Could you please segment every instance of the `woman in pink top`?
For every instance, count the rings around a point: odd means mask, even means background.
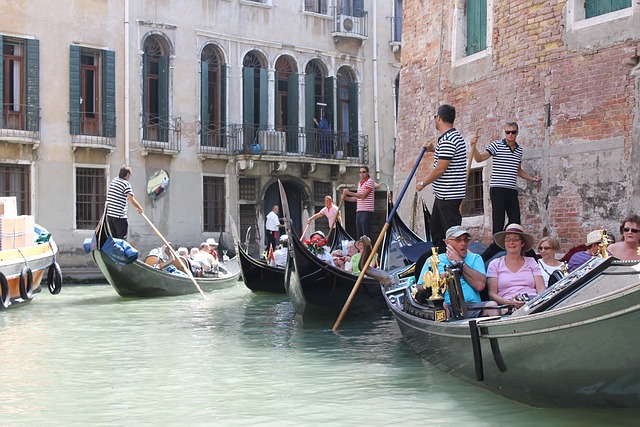
[[[509,224],[504,231],[496,233],[493,238],[495,243],[507,252],[507,254],[490,262],[487,272],[487,285],[490,298],[500,304],[512,304],[518,309],[526,302],[515,298],[527,294],[530,298],[545,290],[545,285],[539,267],[534,258],[522,256],[533,246],[534,240],[532,236],[525,233],[523,227],[518,224]]]

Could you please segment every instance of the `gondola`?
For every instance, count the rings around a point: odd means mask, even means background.
[[[442,370],[511,399],[535,406],[546,407],[625,407],[640,408],[640,366],[638,359],[640,345],[636,339],[640,325],[640,263],[636,261],[622,261],[611,258],[594,258],[510,315],[472,319],[436,321],[431,306],[418,304],[412,297],[409,288],[401,286],[384,292],[387,304],[395,316],[404,338],[414,351]]]
[[[129,264],[118,263],[101,250],[95,249],[91,253],[92,258],[104,276],[118,294],[124,297],[153,297],[186,295],[200,292],[192,280],[187,276],[176,275],[153,267],[137,260]],[[240,276],[240,270],[237,258],[233,258],[223,264],[228,273],[220,273],[216,276],[209,276],[194,278],[204,292],[230,287],[236,284]]]
[[[287,264],[285,279],[285,285],[286,291],[297,313],[303,314],[308,310],[338,313],[342,310],[359,276],[332,266],[319,259],[302,244],[289,222],[285,220],[285,226],[290,237],[290,258]],[[388,311],[383,294],[380,289],[380,282],[372,278],[364,277],[350,305],[349,314],[368,314]],[[284,188],[280,184],[280,194],[285,218],[289,215],[289,207]],[[390,236],[385,236],[390,242],[393,238],[391,230],[398,230],[398,227],[389,227],[387,232]],[[339,236],[343,229],[336,224],[336,235]]]

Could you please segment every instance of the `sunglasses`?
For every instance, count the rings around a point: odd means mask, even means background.
[[[364,173],[368,173],[365,171],[359,171],[359,173],[363,174]]]
[[[471,239],[468,237],[458,237],[456,238],[450,238],[450,240],[453,240],[457,242],[458,243],[464,242],[465,243],[469,243]]]
[[[516,242],[520,242],[523,240],[519,238],[505,238],[504,241],[505,243]]]
[[[505,134],[518,134],[518,131],[516,130],[505,130]]]
[[[632,228],[625,227],[624,229],[623,227],[623,232],[631,232],[635,234],[640,232],[640,229]]]
[[[546,247],[541,247],[537,248],[541,251],[544,250],[551,250],[552,248],[548,246],[544,246]]]

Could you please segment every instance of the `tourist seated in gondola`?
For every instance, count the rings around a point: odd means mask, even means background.
[[[610,255],[622,260],[640,260],[640,255],[639,251],[640,243],[640,216],[635,214],[630,214],[621,221],[620,232],[622,239],[620,242],[609,245],[607,249]]]
[[[471,233],[464,226],[453,226],[446,231],[445,238],[446,252],[438,255],[438,272],[441,276],[445,274],[445,267],[455,264],[462,266],[460,278],[460,283],[467,308],[467,317],[472,318],[482,316],[490,316],[498,314],[497,310],[490,308],[498,305],[492,301],[482,301],[480,292],[484,290],[486,285],[485,267],[481,256],[468,250],[471,239]],[[425,262],[417,283],[418,292],[426,291],[424,287],[424,279],[431,267],[430,262]],[[445,308],[449,318],[451,315],[450,306],[451,302],[448,289],[444,292]]]
[[[345,271],[352,272],[353,266],[352,260],[353,256],[359,252],[355,244],[355,240],[351,240],[347,242],[346,247],[345,262],[344,269]]]
[[[212,267],[213,259],[209,251],[209,248],[206,242],[202,242],[199,247],[199,249],[196,253],[192,254],[192,258],[198,262],[199,262],[202,268],[205,273],[209,273]]]
[[[342,250],[340,249],[336,249],[331,253],[335,266],[341,269],[345,269],[345,257]]]
[[[155,263],[152,264],[153,267],[158,269],[163,270],[169,273],[178,275],[189,276],[184,272],[180,270],[174,265],[179,262],[174,255],[173,251],[170,248],[170,243],[169,246],[165,245],[160,249],[156,249],[151,251],[150,255],[156,255],[157,259]]]
[[[562,271],[563,263],[557,259],[556,255],[560,248],[560,244],[558,240],[549,236],[545,236],[540,241],[537,248],[540,255],[540,257],[537,261],[546,287],[552,285],[564,275]]]
[[[602,230],[594,230],[587,235],[585,246],[585,250],[576,252],[570,257],[568,264],[568,272],[571,273],[579,267],[598,255],[600,248],[600,244],[602,241]]]
[[[209,253],[211,254],[213,261],[212,265],[212,269],[216,272],[220,272],[226,275],[227,271],[222,264],[219,257],[218,250],[218,244],[214,238],[207,238],[206,242],[208,246]]]
[[[351,257],[352,266],[352,270],[351,270],[353,274],[359,275],[363,268],[372,251],[372,245],[369,236],[363,235],[355,242],[355,246],[359,252],[355,254]],[[378,254],[376,253],[373,258],[369,266],[369,267],[378,268]]]
[[[285,268],[286,266],[288,255],[288,235],[284,234],[279,237],[280,248],[273,252],[273,258],[270,263],[270,265],[280,268]]]
[[[494,234],[493,239],[497,246],[506,251],[505,255],[490,262],[487,272],[487,284],[490,298],[501,305],[511,305],[518,309],[532,298],[545,290],[545,286],[540,269],[535,259],[524,254],[531,249],[534,243],[534,239],[531,235],[524,232],[524,228],[519,224],[508,224],[505,230]]]
[[[189,254],[189,250],[185,247],[181,247],[176,250],[179,257],[183,258],[183,261],[187,263],[191,271],[193,276],[198,277],[202,276],[202,269],[200,263],[192,259]]]
[[[302,241],[305,245],[310,251],[316,255],[316,257],[333,266],[335,266],[333,259],[331,255],[329,246],[327,246],[327,241],[325,236],[322,231],[315,231],[310,237],[310,239]]]

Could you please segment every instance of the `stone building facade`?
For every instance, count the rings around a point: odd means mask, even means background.
[[[437,137],[432,116],[442,102],[455,105],[458,116],[454,124],[467,140],[479,129],[478,149],[483,149],[491,140],[503,138],[504,122],[515,121],[521,126],[518,141],[525,149],[524,169],[527,173],[541,175],[542,181],[539,185],[519,179],[522,224],[538,238],[548,234],[560,238],[563,251],[583,242],[587,233],[593,229],[608,228],[619,238],[619,221],[628,213],[640,213],[639,163],[640,107],[640,3],[628,0],[605,2],[577,0],[526,1],[472,0],[409,0],[404,3],[404,33],[394,188],[402,188],[424,142],[435,142]],[[491,164],[472,164],[462,222],[473,229],[475,237],[487,243],[491,241],[491,206],[488,195]],[[415,183],[425,176],[432,157],[426,155],[406,197],[410,199],[415,193]],[[418,204],[407,201],[398,209],[405,218],[420,218],[413,212]],[[430,187],[419,194],[431,206]],[[421,229],[423,221],[417,220],[412,225]]]
[[[210,0],[184,3],[159,0],[83,1],[36,1],[4,3],[0,17],[0,43],[3,47],[0,99],[4,100],[0,128],[0,192],[18,197],[20,213],[30,213],[53,234],[59,246],[61,267],[91,262],[81,249],[84,238],[90,237],[103,211],[106,191],[122,164],[132,165],[132,187],[148,218],[175,245],[196,246],[210,236],[231,243],[231,224],[236,223],[241,241],[247,236],[261,250],[265,216],[279,200],[277,181],[282,180],[290,196],[291,218],[298,229],[323,205],[324,195],[338,195],[343,188],[355,188],[360,164],[369,165],[375,180],[391,185],[393,174],[397,85],[400,69],[402,0]],[[130,240],[143,253],[161,243],[149,225],[130,207]],[[170,182],[163,195],[146,184],[159,171],[165,171]],[[326,113],[331,128],[323,134],[313,122]],[[348,227],[352,227],[354,206],[343,206]],[[320,220],[314,226],[327,228]]]

